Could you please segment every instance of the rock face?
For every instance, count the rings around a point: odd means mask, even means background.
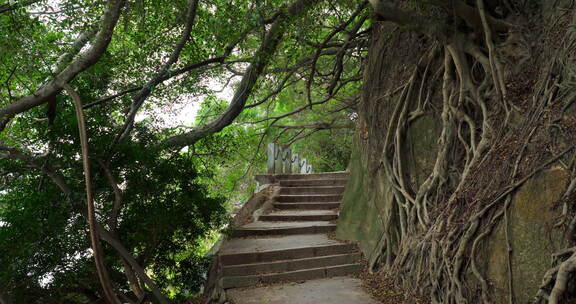
[[[411,65],[415,65],[415,58],[421,58],[422,38],[401,29],[391,29],[389,24],[380,23],[374,27],[367,64],[362,100],[358,107],[359,120],[349,168],[350,175],[347,187],[343,197],[339,221],[336,232],[337,237],[357,242],[365,256],[370,260],[380,253],[375,251],[385,232],[383,227],[398,226],[395,207],[392,187],[382,168],[381,160],[384,143],[398,100],[392,97],[407,79]],[[515,303],[529,303],[536,294],[544,274],[551,266],[551,254],[565,247],[563,231],[553,227],[558,222],[562,207],[556,205],[566,190],[570,179],[569,172],[559,167],[552,167],[544,170],[534,176],[515,191],[507,213],[507,227],[504,220],[500,221],[479,247],[476,262],[491,288],[490,295],[497,303],[509,303],[509,262],[512,274],[512,291]],[[441,112],[433,106],[424,111],[419,117],[411,120],[403,136],[402,163],[412,189],[417,189],[434,169],[442,125]],[[463,275],[472,286],[480,286],[471,273]],[[397,238],[388,241],[388,246],[399,247],[401,241]],[[450,157],[462,157],[462,151],[451,151]],[[472,288],[466,296],[475,297],[479,291]],[[441,99],[438,92],[432,92],[431,100]],[[449,168],[448,175],[461,173],[456,169]],[[477,297],[469,302],[476,303],[482,300]],[[542,150],[543,160],[550,157]],[[513,250],[508,254],[508,241]],[[452,181],[449,175],[445,180]]]
[[[510,253],[511,268],[513,276],[512,282],[514,297],[517,303],[530,303],[537,291],[543,276],[550,266],[551,254],[563,248],[563,234],[554,227],[560,213],[553,208],[555,203],[560,199],[568,184],[569,174],[561,168],[552,168],[535,176],[520,188],[514,197],[509,210],[508,229],[508,241],[513,249]],[[487,243],[485,265],[486,275],[493,284],[496,297],[499,303],[508,303],[509,285],[507,242],[505,227],[505,223],[501,222],[489,238]]]
[[[374,169],[378,162],[374,154],[370,153],[370,147],[366,146],[368,142],[358,137],[354,145],[349,167],[350,175],[347,188],[344,194],[340,215],[340,223],[337,228],[337,234],[339,238],[356,241],[359,245],[366,257],[370,260],[374,253],[374,249],[382,233],[383,222],[394,220],[390,213],[396,211],[391,209],[393,196],[391,187],[387,178],[382,172]],[[436,151],[436,144],[440,128],[439,123],[432,115],[425,115],[416,120],[408,130],[406,136],[407,151],[412,151],[412,153],[405,155],[413,184],[421,184],[433,168]]]
[[[561,168],[553,168],[536,175],[522,186],[514,196],[508,211],[508,239],[513,250],[510,254],[510,259],[513,276],[512,284],[515,303],[529,303],[537,292],[542,279],[551,264],[551,255],[565,246],[562,232],[554,227],[561,212],[555,204],[563,194],[569,182],[569,174]],[[369,259],[375,254],[374,250],[382,233],[382,221],[388,221],[392,197],[388,181],[381,174],[370,176],[371,168],[366,167],[367,159],[360,155],[361,148],[357,143],[352,156],[350,166],[350,177],[347,189],[344,195],[337,232],[337,237],[357,242],[365,256]],[[491,285],[496,303],[508,303],[509,287],[507,244],[504,222],[501,222],[486,240],[483,252],[478,256],[478,262],[482,267],[481,271]],[[425,172],[431,169],[431,146],[434,142],[434,129],[427,127],[423,120],[421,129],[411,129],[412,138],[423,140],[415,144],[421,146],[414,149],[410,170]]]
[[[337,226],[337,235],[339,238],[356,241],[366,257],[370,259],[379,237],[382,233],[382,226],[381,222],[384,218],[387,211],[378,209],[391,205],[384,202],[391,199],[391,195],[390,188],[385,180],[374,181],[379,187],[368,190],[367,186],[372,183],[366,173],[362,158],[358,146],[353,151],[351,158],[349,181],[342,202],[340,214],[340,225]]]
[[[405,31],[398,31],[388,24],[382,23],[374,27],[374,34],[371,43],[363,92],[362,101],[358,107],[359,120],[349,168],[350,176],[348,184],[343,200],[337,234],[340,238],[357,241],[361,249],[369,260],[374,254],[374,249],[382,234],[383,222],[395,221],[394,212],[391,202],[393,195],[388,179],[379,168],[384,140],[397,101],[389,92],[389,88],[396,88],[401,84],[399,80],[408,78],[410,61],[419,56],[421,44],[417,36]],[[404,149],[411,152],[403,155],[407,164],[411,183],[420,184],[433,169],[440,126],[440,121],[436,113],[426,112],[411,123],[405,135]]]

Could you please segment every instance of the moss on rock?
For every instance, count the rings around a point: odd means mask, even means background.
[[[551,254],[562,248],[562,234],[553,227],[560,213],[552,207],[559,200],[566,188],[569,180],[569,175],[565,170],[558,168],[552,168],[537,175],[525,183],[514,196],[509,210],[508,229],[508,237],[512,250],[510,254],[511,267],[513,275],[513,290],[515,303],[529,303],[536,294],[544,274],[550,266]],[[508,303],[508,258],[506,240],[505,224],[502,220],[487,241],[485,266],[487,279],[493,284],[494,294],[494,299],[498,303]]]
[[[383,233],[384,222],[395,221],[392,201],[393,197],[392,189],[387,178],[382,171],[376,171],[369,166],[374,165],[373,155],[363,152],[359,142],[355,142],[352,152],[349,168],[350,174],[349,181],[342,202],[342,206],[336,234],[339,238],[356,241],[364,254],[370,259],[375,252],[373,252]],[[423,182],[433,169],[436,152],[436,143],[440,128],[439,122],[430,115],[425,115],[414,121],[407,131],[407,138],[405,151],[410,151],[406,156],[412,183],[419,184]]]
[[[378,199],[380,191],[372,191],[366,188],[369,183],[367,175],[368,170],[363,165],[360,152],[356,144],[352,154],[349,168],[350,172],[349,181],[344,194],[336,233],[339,238],[358,242],[359,246],[366,256],[369,256],[378,242],[378,236],[381,235],[383,228],[378,217],[381,216],[375,207],[375,204],[381,204],[386,205],[386,203]],[[377,188],[387,188],[385,184]]]

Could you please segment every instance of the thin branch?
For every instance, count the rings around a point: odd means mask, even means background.
[[[313,54],[303,58],[296,63],[290,66],[274,68],[266,71],[266,74],[270,74],[282,72],[288,72],[297,70],[300,68],[307,67],[314,60],[315,54]],[[320,57],[332,55],[337,55],[341,48],[329,48],[327,49],[323,49],[320,55]],[[359,46],[363,46],[364,41],[355,41],[347,47],[351,48]]]
[[[49,82],[37,89],[34,93],[21,98],[1,109],[0,110],[0,121],[4,121],[8,117],[28,110],[45,103],[48,97],[56,94],[62,90],[63,85],[71,81],[80,73],[96,63],[107,48],[111,40],[112,35],[120,15],[121,10],[124,5],[124,0],[110,0],[102,17],[100,29],[96,35],[94,41],[88,49],[74,60],[64,69]]]
[[[19,3],[16,3],[11,5],[8,3],[0,5],[0,14],[1,14],[14,10],[28,6],[36,3],[40,1],[41,0],[30,0],[26,1],[23,1]]]
[[[319,130],[332,129],[352,129],[354,128],[354,124],[335,124],[333,120],[332,122],[325,122],[303,125],[279,125],[275,126],[276,128],[287,129],[315,129]]]
[[[297,70],[292,70],[294,71],[289,72],[282,80],[280,84],[278,85],[276,89],[271,92],[266,96],[260,100],[244,107],[246,109],[255,107],[264,103],[271,98],[272,98],[278,94],[283,90],[290,85],[294,84],[296,81],[291,82],[287,84],[288,81],[291,77],[296,71]]]
[[[80,34],[78,36],[72,44],[69,50],[65,53],[61,55],[58,59],[56,63],[55,68],[53,73],[57,75],[57,74],[61,73],[72,60],[91,39],[96,35],[98,28],[97,26],[92,26]]]
[[[213,133],[218,132],[233,122],[233,121],[242,111],[258,79],[273,56],[282,38],[287,26],[310,7],[316,4],[319,0],[298,0],[292,4],[289,8],[280,10],[280,14],[270,26],[262,43],[256,52],[253,60],[243,77],[228,107],[221,116],[215,120],[202,127],[196,128],[189,132],[167,138],[161,145],[165,148],[171,149],[184,147],[192,144],[201,138]]]
[[[289,146],[298,141],[308,137],[323,129],[314,129],[309,132],[295,137],[293,138],[288,142],[285,145]]]
[[[240,39],[228,45],[225,49],[225,51],[222,55],[204,60],[199,62],[188,65],[176,70],[167,73],[160,78],[161,82],[168,80],[172,78],[197,69],[202,68],[215,63],[224,63],[226,59],[230,56],[231,52],[240,41]],[[84,106],[84,110],[100,104],[110,101],[114,99],[136,91],[142,90],[144,86],[138,86],[120,92],[85,105]]]
[[[361,28],[366,21],[368,16],[363,16],[353,27],[349,36],[340,50],[336,56],[336,60],[334,70],[334,76],[327,90],[327,92],[331,95],[341,77],[341,76],[344,69],[343,65],[344,57],[347,49],[347,45],[351,43],[355,36]]]
[[[311,108],[312,106],[311,88],[316,71],[316,65],[318,60],[321,55],[322,51],[325,47],[335,35],[344,30],[345,30],[348,25],[352,23],[352,22],[366,7],[368,3],[367,1],[362,1],[358,6],[351,16],[345,22],[341,24],[330,33],[325,38],[321,44],[318,48],[312,60],[311,69],[308,81],[306,87],[308,104]],[[337,53],[338,54],[342,53],[339,50]]]
[[[192,27],[197,14],[196,15],[199,0],[189,0],[185,27],[181,35],[179,42],[177,43],[168,60],[156,74],[155,76],[146,83],[143,87],[133,98],[132,105],[125,122],[123,126],[114,141],[114,143],[121,141],[131,132],[137,112],[141,107],[146,99],[152,92],[152,91],[158,84],[162,82],[162,79],[170,69],[174,63],[176,63],[183,48],[190,38]]]
[[[113,95],[101,99],[84,105],[82,109],[88,109],[94,106],[110,101],[116,98],[142,89],[142,86],[138,86],[140,87],[136,87],[122,91]]]
[[[104,174],[110,185],[113,191],[115,199],[113,206],[108,219],[108,223],[109,229],[113,232],[116,230],[118,219],[119,214],[123,204],[123,198],[122,191],[118,185],[114,176],[112,172],[108,166],[100,159],[96,157],[96,161],[104,172]]]
[[[357,76],[347,79],[341,82],[337,87],[332,94],[325,98],[319,101],[308,104],[297,108],[292,111],[277,116],[269,117],[253,122],[251,124],[257,124],[268,120],[272,120],[276,121],[281,119],[301,112],[309,108],[313,105],[318,105],[326,103],[334,97],[334,95],[338,93],[340,89],[344,87],[347,83],[358,81],[362,79],[361,75],[357,75]]]
[[[70,195],[72,192],[71,188],[67,185],[63,178],[58,174],[47,164],[43,164],[35,158],[25,153],[18,150],[18,149],[6,146],[0,145],[0,152],[5,152],[0,154],[0,158],[11,159],[16,159],[21,161],[25,163],[29,166],[33,168],[37,169],[43,172],[58,186],[65,195]]]
[[[137,274],[141,281],[149,287],[158,301],[163,304],[167,304],[171,302],[162,294],[162,292],[149,277],[146,272],[138,263],[127,248],[122,243],[122,242],[109,231],[104,228],[99,222],[94,222],[100,238],[112,246],[117,252],[121,258],[125,259],[132,268]],[[21,152],[17,149],[6,146],[0,145],[0,158],[16,159],[22,161],[31,167],[40,170],[49,177],[68,198],[73,198],[74,194],[72,189],[65,181],[62,175],[51,168],[48,164],[44,164],[36,157],[30,156],[30,153]],[[82,203],[73,203],[73,208],[85,218],[87,218],[87,210]]]

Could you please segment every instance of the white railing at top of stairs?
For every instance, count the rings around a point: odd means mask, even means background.
[[[293,153],[289,147],[283,147],[275,143],[269,143],[267,149],[267,154],[268,158],[267,163],[267,174],[291,174],[295,173],[306,174],[313,173],[312,167],[305,158],[300,159],[299,153]]]

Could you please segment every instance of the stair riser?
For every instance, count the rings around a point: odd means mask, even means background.
[[[337,202],[341,200],[342,199],[342,195],[323,195],[313,196],[305,195],[289,196],[285,196],[281,195],[276,197],[276,202],[281,203],[307,202]]]
[[[351,254],[329,256],[306,259],[275,262],[260,264],[253,264],[233,266],[227,266],[222,269],[222,276],[243,276],[270,273],[276,273],[294,271],[324,267],[341,265],[352,264],[359,262],[361,257],[360,253],[353,253]]]
[[[348,180],[344,179],[327,179],[325,180],[281,180],[279,183],[281,187],[304,187],[325,186],[345,186]]]
[[[312,174],[278,174],[273,176],[277,180],[308,180],[325,179],[329,180],[330,179],[347,179],[349,174],[345,172],[336,172],[332,173]]]
[[[349,244],[336,244],[338,245],[333,245],[314,247],[309,247],[289,249],[276,251],[256,252],[221,255],[220,257],[220,261],[223,266],[267,262],[292,259],[302,259],[322,256],[342,254],[354,252],[357,248],[353,245]]]
[[[336,229],[336,225],[331,225],[329,226],[321,226],[299,227],[289,228],[267,229],[240,229],[234,230],[233,235],[235,237],[242,237],[261,236],[284,235],[309,234],[314,234],[334,232]]]
[[[333,221],[338,219],[338,214],[326,214],[324,215],[263,215],[259,217],[258,221]]]
[[[340,195],[343,193],[345,188],[341,186],[336,187],[284,187],[280,189],[280,195],[319,195],[324,194],[329,195],[333,194]]]
[[[326,268],[312,269],[300,271],[284,273],[251,276],[229,277],[224,277],[222,284],[225,289],[232,288],[248,287],[259,284],[259,283],[266,284],[282,282],[290,282],[326,278],[338,276],[343,276],[358,273],[362,270],[362,265],[358,264],[353,265],[345,265]]]
[[[340,207],[340,203],[290,203],[292,204],[284,203],[276,203],[275,205],[274,203],[274,208],[278,209],[287,210],[331,210],[336,209]]]

